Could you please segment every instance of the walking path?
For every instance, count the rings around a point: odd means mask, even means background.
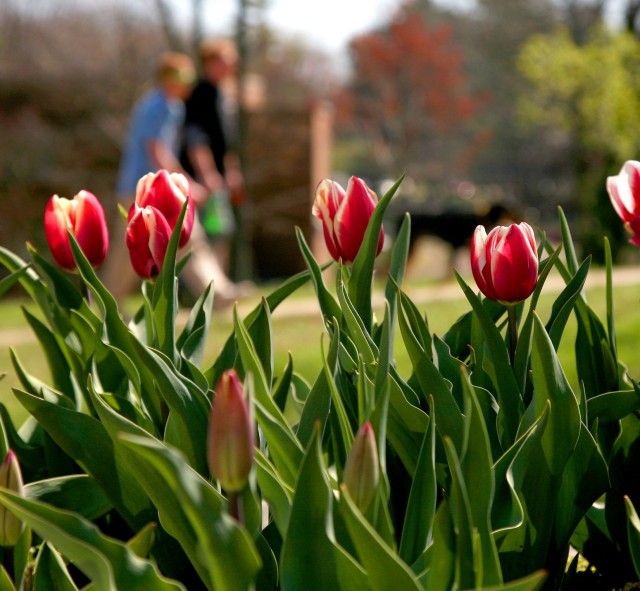
[[[464,297],[460,287],[454,279],[443,282],[417,287],[407,286],[406,291],[417,305],[436,301],[461,299]],[[320,313],[317,302],[312,296],[308,298],[293,298],[282,303],[274,313],[278,318],[299,317],[309,316]],[[640,267],[620,267],[613,270],[613,286],[640,285]],[[586,283],[587,288],[604,286],[606,282],[606,274],[604,269],[597,268],[589,272]],[[545,293],[551,292],[555,293],[560,292],[565,285],[564,280],[556,273],[552,273],[545,283]],[[255,305],[255,301],[239,303],[238,309],[241,316],[246,315]],[[375,307],[382,307],[384,303],[384,295],[380,292],[376,292],[373,299]],[[474,286],[472,278],[466,278],[467,282]]]
[[[463,295],[459,286],[453,279],[445,282],[416,287],[408,286],[405,290],[417,305],[435,301],[461,299]],[[284,301],[277,309],[274,314],[279,319],[311,316],[320,314],[317,302],[314,296],[301,298],[294,297]],[[0,330],[0,347],[18,346],[35,342],[35,338],[29,328],[25,326],[5,329]],[[619,267],[614,270],[613,277],[613,286],[640,285],[640,267]],[[590,272],[587,279],[587,287],[595,287],[604,286],[606,279],[604,269],[597,268]],[[545,288],[545,292],[559,292],[564,286],[564,282],[558,274],[553,274],[548,278]],[[238,303],[238,310],[241,317],[246,316],[257,304],[255,297]],[[377,291],[374,295],[374,306],[382,307],[384,303],[383,294]],[[232,316],[231,307],[213,313]]]

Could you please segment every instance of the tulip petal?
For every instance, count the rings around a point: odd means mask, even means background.
[[[170,173],[166,170],[162,169],[155,173],[150,173],[141,178],[138,182],[135,202],[138,207],[152,206],[161,212],[171,228],[175,227],[185,201],[189,200],[188,209],[181,231],[179,246],[184,246],[190,238],[194,221],[195,212],[192,200],[189,197],[189,185],[185,176],[178,173]]]
[[[234,370],[224,372],[217,386],[209,424],[207,453],[210,470],[227,492],[235,492],[241,490],[246,484],[253,463],[255,440],[254,425],[239,378]]]
[[[527,224],[513,224],[501,234],[499,241],[495,245],[492,253],[491,264],[491,270],[492,284],[498,300],[506,302],[516,302],[526,299],[533,291],[537,282],[538,264],[537,252],[530,240],[530,233],[526,228]]]
[[[488,266],[488,261],[486,249],[487,235],[485,228],[479,224],[475,230],[472,239],[470,248],[471,264],[472,272],[477,285],[481,292],[487,297],[495,300],[495,294],[491,285],[485,278],[485,273]]]
[[[48,200],[45,208],[44,227],[47,242],[52,255],[57,264],[63,268],[72,271],[75,267],[75,263],[68,238],[67,231],[73,231],[73,228],[69,213],[71,205],[70,200],[54,195]]]
[[[344,201],[345,195],[344,189],[337,182],[327,179],[323,179],[319,184],[316,190],[312,213],[316,218],[321,219],[325,241],[328,250],[334,260],[339,260],[341,256],[335,235],[334,226],[335,215],[339,208],[340,204]]]
[[[82,251],[94,267],[100,265],[106,257],[109,245],[109,239],[107,225],[103,208],[97,198],[92,193],[82,190],[73,198],[78,202],[75,211],[74,227],[73,232]]]
[[[62,267],[69,270],[75,269],[75,262],[71,249],[68,237],[68,231],[74,235],[82,251],[93,266],[97,266],[102,263],[107,254],[109,242],[108,233],[104,211],[99,201],[92,193],[82,190],[71,200],[54,195],[49,199],[45,208],[44,228],[48,244],[55,261]]]
[[[334,221],[335,234],[340,253],[344,261],[352,262],[356,257],[361,245],[371,216],[375,208],[377,200],[375,193],[369,189],[362,179],[352,176],[348,184],[345,197],[336,213]],[[381,238],[378,243],[381,249]]]
[[[129,250],[131,263],[137,274],[144,278],[151,278],[157,276],[162,266],[171,234],[171,229],[168,223],[160,211],[151,206],[141,208],[134,204],[135,209],[130,215],[130,219],[126,232],[126,243]]]

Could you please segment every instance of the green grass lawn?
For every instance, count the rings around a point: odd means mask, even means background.
[[[48,380],[48,370],[44,359],[23,318],[20,306],[27,305],[33,312],[33,307],[25,301],[7,300],[0,302],[0,374],[6,374],[0,385],[0,398],[8,407],[19,424],[26,414],[14,400],[11,389],[20,385],[10,362],[9,347],[12,347],[30,373],[44,380]],[[317,375],[322,363],[320,346],[323,330],[323,326],[319,314],[296,316],[284,316],[276,311],[273,318],[273,329],[276,370],[281,371],[287,360],[288,351],[293,355],[295,369],[312,382]],[[637,344],[640,333],[640,285],[616,287],[614,294],[619,357],[628,367],[632,377],[640,377],[640,349]],[[470,308],[459,290],[459,296],[442,300],[426,301],[417,305],[427,315],[431,331],[442,335],[458,317]],[[232,324],[230,311],[215,313],[206,355],[206,365],[210,364],[231,331]],[[563,339],[560,349],[560,356],[569,380],[575,386],[577,382],[572,353],[575,336],[575,322],[572,316]],[[598,287],[587,291],[588,301],[604,321],[605,308],[605,289]],[[400,373],[406,374],[409,369],[409,363],[399,337],[395,352]],[[547,319],[556,293],[542,296],[539,306],[539,313],[543,321]],[[295,300],[302,301],[313,296],[307,287],[302,295],[297,295]]]

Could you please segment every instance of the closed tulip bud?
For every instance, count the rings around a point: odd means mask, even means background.
[[[69,241],[68,232],[73,234],[82,251],[92,265],[97,266],[103,262],[108,251],[109,243],[108,231],[104,211],[98,199],[90,192],[82,190],[71,199],[60,197],[54,194],[48,201],[45,208],[44,226],[46,239],[54,260],[63,268],[69,270],[75,269],[75,262]]]
[[[12,450],[9,450],[3,462],[0,466],[0,487],[7,489],[21,496],[24,496],[23,481],[17,457]],[[9,547],[16,544],[23,530],[23,524],[7,509],[3,506],[0,506],[0,546]]]
[[[363,512],[367,509],[374,497],[379,483],[379,464],[376,440],[372,426],[370,422],[365,422],[358,431],[347,459],[343,475],[343,482],[357,507]]]
[[[471,245],[471,268],[478,287],[487,298],[507,303],[514,303],[526,299],[534,290],[537,282],[538,268],[538,259],[534,231],[528,224],[524,223],[496,227],[487,234],[483,226],[476,227]]]
[[[321,181],[316,190],[312,212],[314,216],[321,220],[326,245],[331,255],[336,261],[351,262],[355,259],[363,240],[369,222],[377,203],[377,196],[365,183],[362,179],[354,176],[349,181],[346,191],[337,182],[327,179]],[[381,251],[384,240],[384,234],[381,228],[378,240],[377,253]]]
[[[255,440],[254,423],[239,379],[234,369],[224,372],[217,385],[208,429],[208,462],[211,474],[220,482],[223,489],[229,493],[237,493],[245,487],[253,464]]]
[[[613,206],[616,212],[623,222],[628,233],[631,234],[630,242],[636,246],[640,246],[640,162],[636,161],[626,161],[618,175],[608,177],[606,185]]]
[[[190,238],[194,222],[194,209],[193,202],[189,196],[189,183],[184,175],[177,173],[170,173],[164,169],[154,173],[149,173],[141,178],[137,183],[135,201],[134,206],[141,208],[151,206],[161,212],[172,230],[176,224],[184,204],[188,201],[188,206],[180,233],[179,246],[184,246]]]
[[[162,266],[171,234],[171,228],[163,215],[158,210],[151,206],[141,208],[134,204],[129,213],[129,220],[126,232],[126,244],[129,250],[130,258],[133,268],[140,277],[147,279],[152,278],[158,275]]]

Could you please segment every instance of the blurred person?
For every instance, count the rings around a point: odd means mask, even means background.
[[[235,127],[237,101],[233,96],[236,90],[236,70],[238,55],[233,43],[224,39],[203,41],[200,50],[203,77],[197,83],[185,104],[186,108],[181,162],[186,170],[210,190],[210,196],[200,208],[200,217],[203,225],[225,267],[229,259],[229,240],[236,228],[235,221],[230,202],[238,206],[244,199],[244,183],[235,146]]]
[[[190,57],[181,53],[167,52],[160,57],[156,72],[156,85],[137,102],[133,110],[119,170],[117,186],[117,198],[128,206],[135,198],[136,187],[139,179],[149,172],[161,169],[185,174],[190,181],[190,194],[197,206],[207,198],[208,190],[191,178],[178,159],[181,132],[184,119],[184,101],[190,93],[196,78],[194,65]],[[195,223],[190,244],[192,255],[183,276],[189,290],[197,296],[212,279],[216,290],[217,305],[226,304],[234,298],[236,291],[233,284],[226,276],[208,245],[201,227]],[[116,298],[120,299],[130,291],[136,279],[128,260],[128,255],[124,240],[126,223],[120,216],[117,221],[117,235],[123,237],[116,241],[105,271],[105,282]]]

